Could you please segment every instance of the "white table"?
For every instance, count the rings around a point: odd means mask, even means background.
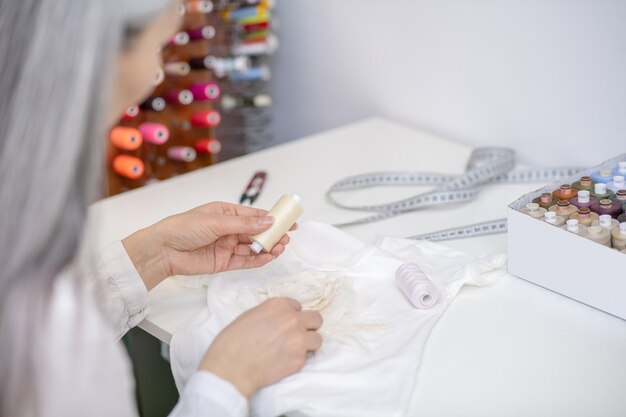
[[[516,278],[508,278],[491,288],[464,288],[432,333],[423,360],[411,415],[430,416],[626,416],[626,322]],[[471,151],[469,147],[380,118],[373,118],[220,164],[102,201],[92,207],[90,225],[97,230],[97,246],[123,237],[164,217],[210,201],[220,200],[236,202],[254,171],[264,169],[269,172],[268,183],[254,206],[270,208],[281,194],[298,192],[303,198],[305,213],[302,218],[332,223],[356,219],[365,214],[337,209],[325,200],[324,193],[332,183],[348,175],[385,170],[421,170],[453,173],[462,172]],[[484,189],[477,200],[468,205],[416,212],[376,223],[346,229],[361,239],[372,240],[380,234],[402,237],[506,216],[506,205],[535,187],[527,185],[492,186]],[[179,287],[175,282],[165,281],[150,293],[151,313],[139,326],[166,343],[180,326],[199,311],[205,300],[205,291]],[[498,235],[446,242],[448,246],[473,253],[505,252],[506,235]],[[351,193],[346,196],[352,202],[390,201],[416,194],[416,188],[386,188]]]

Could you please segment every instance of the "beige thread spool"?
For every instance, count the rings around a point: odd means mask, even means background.
[[[292,196],[283,195],[266,216],[274,218],[274,222],[268,230],[257,235],[250,237],[252,243],[250,246],[253,251],[258,254],[262,251],[270,252],[273,248],[295,223],[303,211],[301,204],[301,197],[295,194]]]

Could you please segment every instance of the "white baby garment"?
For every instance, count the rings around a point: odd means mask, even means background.
[[[505,274],[503,254],[489,259],[470,256],[431,242],[380,237],[374,245],[367,244],[332,226],[306,221],[292,236],[291,243],[283,256],[263,268],[181,279],[180,284],[207,286],[207,307],[173,336],[170,350],[172,371],[180,391],[197,366],[216,334],[240,314],[271,296],[287,296],[299,300],[305,308],[320,311],[325,321],[320,331],[325,340],[322,348],[308,359],[302,371],[258,392],[251,401],[251,415],[257,417],[276,417],[284,414],[290,415],[358,417],[405,416],[415,387],[423,350],[430,332],[449,304],[464,284],[485,285],[492,284]],[[405,262],[416,263],[430,276],[442,295],[435,306],[427,310],[415,309],[397,286],[394,277],[397,268]]]

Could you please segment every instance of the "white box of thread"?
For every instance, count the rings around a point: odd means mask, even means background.
[[[620,318],[626,320],[626,186],[623,182],[626,171],[626,153],[596,166],[527,194],[509,205],[508,216],[508,270],[513,275]]]

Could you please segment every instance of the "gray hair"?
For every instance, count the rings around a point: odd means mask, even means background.
[[[104,189],[105,134],[117,55],[128,42],[127,35],[138,32],[170,4],[170,0],[0,0],[0,186],[0,340],[2,344],[0,359],[0,416],[18,417],[44,414],[45,410],[38,409],[36,394],[31,389],[37,371],[34,364],[38,349],[45,349],[42,328],[55,279],[75,259],[80,243],[88,204],[101,197]]]

